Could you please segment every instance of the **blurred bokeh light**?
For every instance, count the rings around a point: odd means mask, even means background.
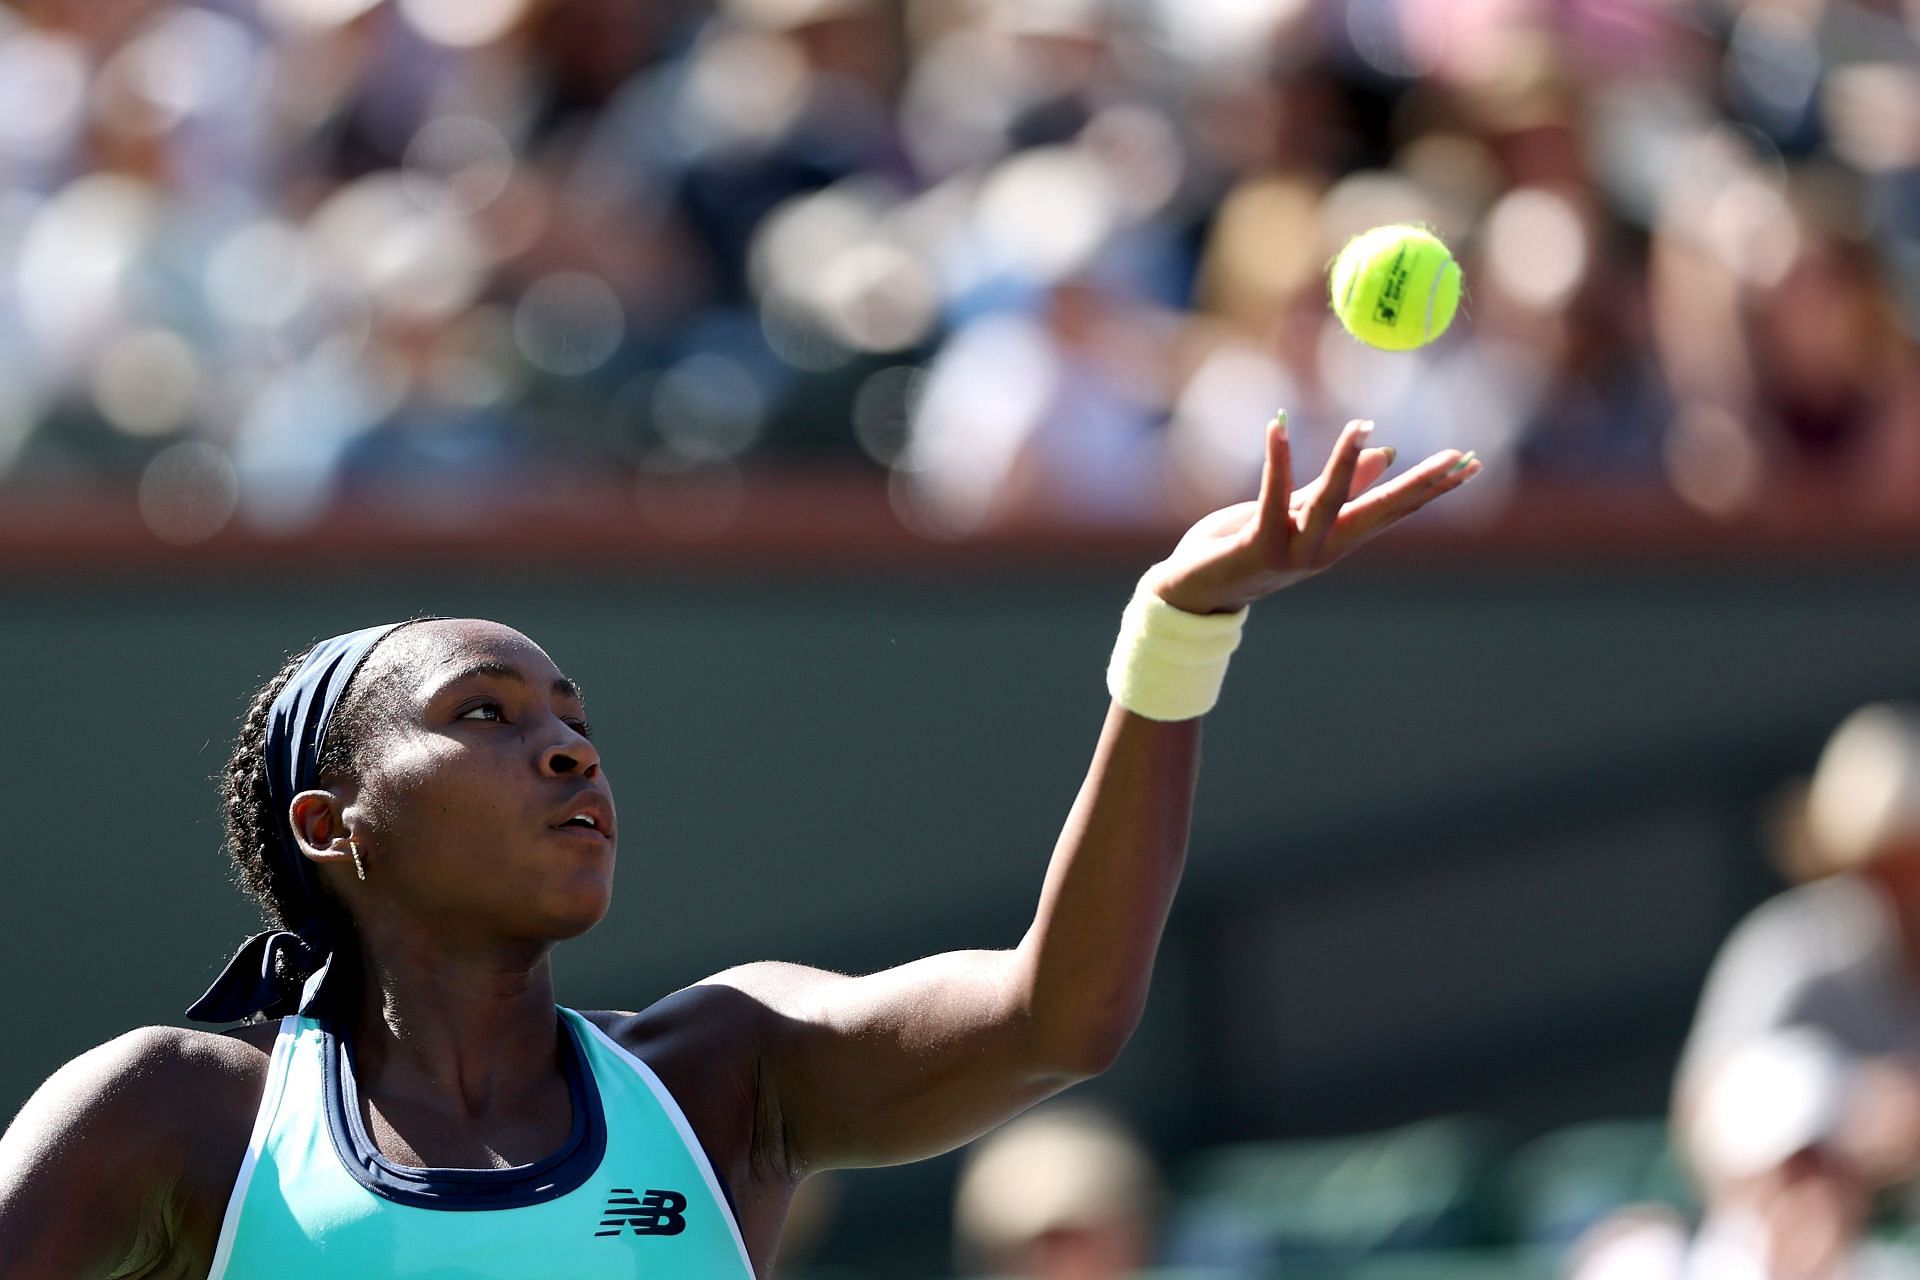
[[[1033,520],[1092,527],[1161,526],[1246,492],[1257,469],[1259,423],[1283,403],[1308,441],[1324,441],[1349,416],[1376,418],[1408,459],[1442,443],[1480,449],[1496,476],[1463,517],[1570,488],[1737,519],[1809,484],[1893,512],[1920,494],[1920,79],[1913,7],[1858,3],[1443,3],[1438,0],[1047,0],[733,0],[636,7],[550,0],[147,0],[102,11],[47,3],[0,7],[0,308],[12,407],[0,485],[132,497],[161,448],[193,440],[233,450],[244,520],[295,530],[341,497],[571,473],[672,485],[661,458],[718,460],[763,477],[824,466],[883,492],[950,537]],[[1469,281],[1464,324],[1418,357],[1380,358],[1340,335],[1323,306],[1324,265],[1352,233],[1394,219],[1431,224],[1456,247]]]

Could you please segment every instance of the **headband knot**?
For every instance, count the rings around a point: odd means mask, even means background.
[[[185,1013],[191,1020],[222,1023],[306,1011],[315,1002],[338,942],[318,877],[293,836],[290,809],[294,796],[319,785],[319,754],[331,716],[367,653],[404,622],[384,624],[339,635],[316,644],[274,700],[269,714],[265,752],[272,818],[264,853],[277,883],[286,887],[287,928],[265,931],[245,940],[208,990]]]

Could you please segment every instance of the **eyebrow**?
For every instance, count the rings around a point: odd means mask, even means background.
[[[490,676],[508,680],[524,685],[529,683],[525,675],[517,668],[507,663],[496,660],[485,660],[467,666],[441,683],[436,690],[436,694],[468,678],[479,676]],[[552,682],[551,691],[557,695],[571,698],[584,704],[584,697],[578,685],[562,675]]]

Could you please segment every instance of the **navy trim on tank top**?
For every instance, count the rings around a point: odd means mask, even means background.
[[[398,1164],[382,1156],[365,1131],[352,1070],[351,1047],[322,1022],[326,1113],[335,1150],[350,1175],[370,1192],[396,1203],[425,1209],[455,1211],[515,1209],[559,1198],[582,1186],[599,1167],[606,1148],[607,1133],[602,1101],[585,1052],[569,1019],[556,1011],[556,1018],[565,1030],[563,1062],[573,1115],[569,1136],[557,1151],[534,1163],[502,1169],[423,1168]]]

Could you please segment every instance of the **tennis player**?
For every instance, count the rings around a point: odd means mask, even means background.
[[[1215,699],[1248,604],[1314,573],[1479,471],[1474,457],[1447,450],[1385,485],[1391,450],[1368,447],[1370,424],[1350,424],[1319,478],[1293,494],[1284,419],[1274,421],[1259,498],[1206,516],[1140,581],[1107,674],[1114,703],[1046,874],[1032,926],[1015,948],[942,954],[861,978],[770,962],[731,969],[635,1012],[578,1012],[555,1004],[548,958],[554,944],[589,930],[609,908],[617,831],[613,797],[576,688],[527,637],[490,621],[425,619],[349,632],[296,657],[260,694],[244,720],[225,786],[230,852],[277,928],[251,938],[188,1015],[230,1030],[137,1029],[78,1057],[43,1084],[0,1140],[0,1278],[143,1277],[573,1280],[647,1276],[723,1280],[769,1276],[793,1188],[818,1169],[912,1161],[955,1147],[1112,1062],[1134,1029],[1185,850],[1201,717]]]

